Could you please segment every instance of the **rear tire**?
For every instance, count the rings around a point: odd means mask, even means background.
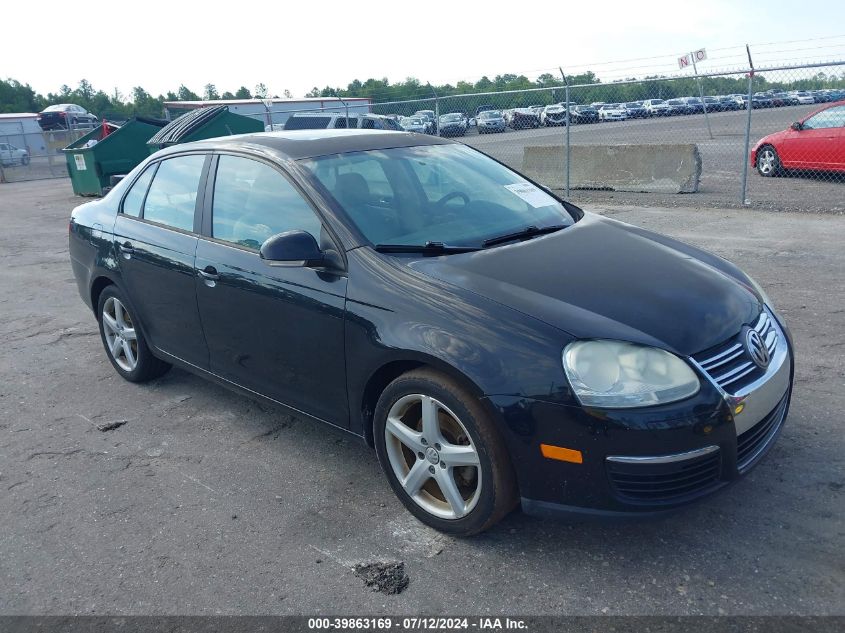
[[[116,286],[112,285],[105,288],[99,298],[97,312],[100,334],[107,356],[118,374],[127,381],[141,383],[160,377],[170,369],[171,365],[155,357],[151,352],[144,338],[138,319],[130,312],[127,302]]]
[[[445,533],[466,536],[484,531],[506,516],[517,504],[518,496],[515,476],[503,441],[477,398],[453,380],[430,369],[421,369],[406,373],[389,384],[380,397],[374,415],[374,437],[378,459],[393,490],[408,510],[422,522]]]
[[[781,172],[782,168],[778,154],[774,147],[770,145],[764,145],[758,150],[756,158],[756,167],[759,174],[764,177],[772,177],[777,175]]]

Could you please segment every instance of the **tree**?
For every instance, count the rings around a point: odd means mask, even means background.
[[[250,99],[252,96],[248,88],[241,86],[235,93],[234,97],[237,99]]]
[[[214,84],[209,83],[204,86],[203,100],[217,100],[221,98]]]
[[[255,98],[263,99],[267,97],[268,93],[268,89],[264,83],[260,83],[256,85],[253,95],[254,99]]]
[[[196,101],[200,100],[200,96],[195,93],[182,84],[179,88],[177,94],[177,99],[181,101]]]
[[[290,90],[286,89],[285,89],[283,93],[283,94],[286,99],[290,99],[293,98],[293,95]]]
[[[315,86],[308,92],[305,95],[306,98],[316,98],[321,96],[320,91],[320,89]]]
[[[224,91],[221,96],[220,98],[224,100],[232,100],[236,98],[234,94],[228,91]]]

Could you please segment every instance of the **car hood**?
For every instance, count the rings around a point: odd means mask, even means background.
[[[736,277],[743,274],[727,262],[688,245],[608,218],[587,214],[577,224],[552,234],[479,252],[412,260],[408,265],[419,272],[510,307],[560,329],[577,338],[610,338],[657,346],[686,357],[725,341],[757,317],[762,306],[753,291]]]

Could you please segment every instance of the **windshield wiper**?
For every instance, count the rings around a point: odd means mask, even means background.
[[[528,226],[521,230],[516,232],[487,239],[482,243],[483,247],[488,247],[519,239],[525,239],[557,231],[567,227],[569,225],[558,224],[539,228],[533,225]]]
[[[376,251],[383,253],[419,253],[435,255],[472,252],[480,250],[478,247],[468,246],[450,246],[441,242],[429,241],[422,245],[388,244],[378,244],[374,247]]]

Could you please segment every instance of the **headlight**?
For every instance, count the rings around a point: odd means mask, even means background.
[[[699,379],[687,363],[671,353],[656,348],[610,340],[593,340],[572,342],[563,350],[563,366],[569,380],[579,400],[583,405],[607,408],[620,408],[650,406],[681,400],[697,393],[699,389]]]

